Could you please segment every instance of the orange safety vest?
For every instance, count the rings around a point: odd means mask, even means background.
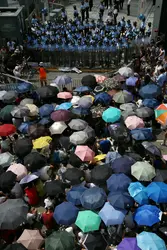
[[[46,78],[46,72],[44,68],[42,67],[40,67],[39,70],[40,78],[41,80],[45,80]]]

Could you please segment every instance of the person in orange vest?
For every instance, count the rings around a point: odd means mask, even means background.
[[[47,79],[46,81],[47,76],[45,68],[44,69],[43,64],[41,61],[39,65],[40,66],[39,69],[39,74],[41,86],[42,88],[44,85],[44,83],[46,87],[47,83]]]

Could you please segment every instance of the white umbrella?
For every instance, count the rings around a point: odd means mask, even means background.
[[[131,173],[137,180],[142,181],[151,181],[156,175],[155,168],[147,162],[137,161],[139,162],[137,162],[131,166]]]
[[[27,104],[33,104],[33,99],[27,98],[23,99],[20,103],[20,105],[25,106]]]
[[[71,100],[72,105],[75,106],[73,105],[78,105],[80,98],[79,96],[73,96],[73,98]]]
[[[8,152],[7,152],[0,154],[0,166],[2,166],[4,168],[10,166],[13,160],[14,160],[14,156]]]
[[[4,90],[3,90],[1,91],[0,92],[0,100],[3,100],[3,96],[8,92]]]
[[[29,116],[37,116],[39,112],[39,110],[37,106],[33,104],[28,104],[24,105],[29,108],[28,109],[30,110]]]
[[[50,132],[52,135],[55,134],[62,134],[67,127],[68,126],[64,123],[66,122],[61,122],[63,121],[59,122],[54,122],[50,128],[49,127]]]
[[[124,66],[126,67],[123,67],[118,70],[119,74],[125,77],[129,77],[133,75],[133,71],[130,67]]]
[[[85,143],[86,143],[87,139],[88,141],[88,136],[86,132],[82,131],[78,131],[80,132],[74,132],[70,137],[70,142],[74,144],[75,145],[81,145]]]

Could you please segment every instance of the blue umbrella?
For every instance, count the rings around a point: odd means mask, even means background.
[[[110,192],[107,198],[107,199],[114,208],[121,209],[128,209],[133,206],[134,202],[133,198],[127,193],[129,192],[124,192],[118,191],[116,192]]]
[[[87,189],[82,195],[80,199],[81,201],[82,206],[87,209],[95,210],[103,206],[106,200],[106,198],[107,198],[105,193],[104,190],[98,187],[92,187],[94,188]]]
[[[114,151],[112,152],[108,152],[105,159],[105,163],[110,164],[112,164],[114,161],[115,160],[121,157],[121,156],[118,152]]]
[[[54,83],[58,85],[66,85],[72,83],[72,78],[68,76],[64,75],[59,75],[61,76],[58,76],[54,79],[52,83]]]
[[[114,123],[118,121],[119,119],[120,121],[121,115],[121,111],[119,109],[112,107],[111,107],[107,109],[103,112],[102,117],[102,119],[107,123]]]
[[[90,97],[85,96],[81,97],[78,103],[78,106],[84,108],[90,108],[92,105],[93,104],[92,99],[91,97]]]
[[[19,83],[17,86],[16,91],[19,93],[25,93],[31,90],[33,85],[27,82],[21,82],[23,83]]]
[[[162,213],[160,209],[155,206],[149,205],[144,205],[136,209],[134,217],[134,219],[138,225],[143,226],[151,226],[159,222],[160,221],[159,216],[160,218],[160,213]]]
[[[71,203],[69,202],[64,202],[62,203],[55,208],[53,216],[55,220],[58,224],[65,225],[70,225],[74,223],[77,217],[79,211],[80,210]]]
[[[31,174],[30,174],[26,176],[23,178],[22,179],[20,182],[20,184],[26,184],[31,182],[39,178],[39,176],[35,173]]]
[[[94,101],[95,105],[100,104],[107,106],[110,104],[112,98],[108,93],[104,92],[100,93],[95,96],[95,100]]]
[[[131,167],[135,162],[136,161],[131,158],[126,156],[123,156],[115,160],[114,161],[112,164],[112,169],[114,173],[119,173],[130,174],[131,172]]]
[[[71,108],[72,107],[72,103],[68,102],[65,102],[63,103],[58,106],[57,106],[55,110],[67,110]]]
[[[129,177],[122,173],[118,174],[112,174],[110,178],[107,181],[107,186],[108,190],[113,192],[118,191],[123,191],[121,192],[127,191],[128,188],[131,182],[131,179]]]
[[[158,85],[154,84],[148,84],[142,87],[141,88],[139,91],[139,95],[144,99],[148,99],[155,98],[161,94],[161,89]]]
[[[138,80],[138,78],[133,76],[129,77],[126,81],[126,85],[129,86],[136,86],[136,84]]]
[[[99,215],[105,224],[107,226],[114,225],[118,225],[122,224],[124,219],[127,212],[126,210],[118,210],[116,209],[112,206],[111,206],[109,202],[106,202],[103,208],[100,210]]]
[[[131,137],[137,141],[153,140],[152,128],[142,128],[138,129],[135,129],[130,131],[130,134],[133,136]]]
[[[147,232],[143,231],[143,232],[137,235],[137,243],[138,247],[142,250],[166,250],[165,242],[156,234],[155,233]]]
[[[148,196],[145,189],[147,189],[139,182],[133,182],[132,184],[131,182],[128,188],[128,190],[130,194],[136,202],[140,204],[140,205],[147,204],[149,203]]]
[[[31,122],[25,122],[21,124],[18,129],[22,134],[27,134],[28,133],[28,129],[31,124],[29,123]]]
[[[151,199],[157,203],[167,203],[167,184],[166,184],[163,182],[153,182],[149,184],[146,188],[146,192],[149,198]]]
[[[47,124],[51,123],[51,122],[50,118],[46,117],[43,117],[39,122],[39,124],[43,125],[47,125]]]
[[[71,113],[76,114],[74,115],[82,116],[91,114],[91,113],[90,109],[79,107],[75,108],[72,108]]]
[[[52,104],[45,104],[39,108],[39,113],[41,117],[46,117],[50,116],[50,115],[54,110],[54,108]]]
[[[83,192],[87,190],[88,189],[82,186],[79,186],[75,187],[75,186],[71,188],[70,191],[68,191],[66,195],[67,201],[68,201],[74,204],[75,205],[81,205],[81,203],[80,198],[83,193]]]
[[[90,92],[93,90],[89,87],[85,86],[79,86],[81,87],[77,87],[74,91],[75,92],[81,93],[86,92]]]
[[[158,100],[153,98],[154,99],[144,99],[142,103],[145,107],[153,108],[154,110],[158,105],[159,107],[159,103],[160,104]]]

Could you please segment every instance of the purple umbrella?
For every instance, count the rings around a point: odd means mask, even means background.
[[[20,184],[26,184],[31,182],[39,178],[40,177],[34,174],[30,174],[26,176],[20,181]]]
[[[137,246],[137,242],[136,238],[124,238],[121,242],[117,247],[117,250],[128,250],[126,249],[131,250],[139,250],[141,249]]]
[[[56,111],[51,114],[51,119],[54,121],[65,121],[63,122],[68,121],[71,119],[71,112],[67,110],[58,110]]]
[[[126,156],[122,156],[122,157],[115,159],[113,163],[112,164],[112,169],[114,173],[119,173],[130,174],[131,172],[131,166],[136,162],[135,160],[131,158]]]

